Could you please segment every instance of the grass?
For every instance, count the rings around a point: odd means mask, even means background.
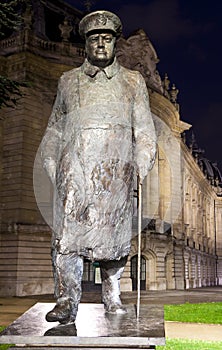
[[[0,350],[5,350],[9,349],[12,345],[6,344],[0,344]],[[0,326],[0,332],[4,330],[6,327],[4,326]]]
[[[222,350],[222,342],[210,342],[194,340],[174,339],[167,339],[166,344],[166,346],[158,346],[157,345],[156,350]]]
[[[218,324],[222,324],[222,303],[217,303],[214,302],[210,303],[204,303],[192,304],[188,303],[176,305],[164,305],[164,319],[167,321],[190,322],[193,323]],[[222,350],[222,342],[210,342],[194,340],[176,339],[166,339],[166,346],[157,346],[155,350]]]
[[[204,303],[192,304],[188,303],[176,305],[164,305],[164,319],[167,321],[189,322],[194,323],[219,324],[222,324],[222,302],[214,302],[212,303]]]

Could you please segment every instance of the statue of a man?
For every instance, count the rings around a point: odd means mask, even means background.
[[[80,33],[86,40],[86,59],[82,66],[74,69],[63,74],[59,82],[57,96],[41,147],[44,166],[51,180],[54,190],[54,204],[52,250],[52,259],[54,272],[56,305],[46,316],[47,321],[58,321],[63,324],[75,321],[81,294],[81,285],[84,258],[99,262],[101,270],[102,286],[102,301],[107,312],[125,312],[121,303],[119,281],[124,269],[130,249],[132,230],[132,198],[134,173],[138,174],[141,182],[152,167],[154,162],[156,149],[156,137],[150,109],[147,89],[143,78],[139,72],[129,70],[119,65],[115,55],[116,42],[121,33],[122,26],[119,18],[113,13],[106,11],[96,11],[85,16],[81,21],[79,27]]]

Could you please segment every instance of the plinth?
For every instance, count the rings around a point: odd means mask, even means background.
[[[15,349],[25,348],[34,350],[39,349],[52,349],[57,350],[62,348],[69,349],[117,349],[155,349],[155,345],[165,345],[165,340],[163,306],[157,305],[141,305],[139,321],[136,318],[136,309],[135,305],[126,305],[127,313],[123,314],[110,314],[106,313],[102,304],[80,304],[75,324],[61,325],[56,322],[49,323],[45,319],[45,314],[54,307],[54,303],[37,303],[9,326],[0,335],[0,344],[16,344]]]

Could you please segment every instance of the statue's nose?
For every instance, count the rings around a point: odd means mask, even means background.
[[[102,36],[99,36],[98,45],[100,47],[104,47],[104,40]]]

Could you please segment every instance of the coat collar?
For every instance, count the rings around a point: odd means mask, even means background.
[[[113,63],[103,69],[101,69],[98,67],[93,65],[86,59],[82,66],[83,70],[83,72],[91,77],[97,76],[96,75],[97,73],[102,70],[104,71],[108,79],[110,79],[114,77],[118,72],[120,68],[120,66],[116,58],[115,58]]]

